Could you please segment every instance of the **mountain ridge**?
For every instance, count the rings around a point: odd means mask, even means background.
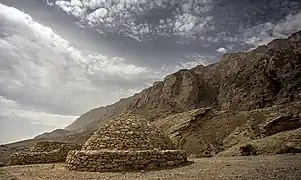
[[[158,109],[157,106],[164,105],[164,110],[167,110],[164,115],[148,113],[147,119],[154,120],[172,114],[180,113],[185,111],[208,106],[214,106],[218,109],[248,110],[265,107],[269,105],[254,104],[246,105],[246,107],[236,107],[235,103],[231,102],[229,107],[229,98],[227,99],[223,96],[228,96],[233,97],[234,95],[230,92],[220,91],[232,82],[225,83],[222,88],[218,86],[228,78],[235,79],[235,76],[239,76],[241,72],[240,68],[243,68],[249,75],[253,73],[249,68],[254,69],[259,67],[252,67],[252,63],[251,60],[256,60],[258,58],[255,66],[262,66],[267,69],[272,67],[264,67],[267,65],[259,65],[260,59],[266,58],[266,54],[270,53],[273,56],[277,56],[274,51],[281,51],[281,49],[287,49],[292,46],[296,51],[300,52],[301,47],[300,46],[301,33],[300,31],[293,34],[289,37],[285,39],[276,39],[267,44],[248,52],[229,53],[224,55],[219,63],[212,64],[208,66],[199,65],[189,70],[187,69],[182,69],[172,74],[165,77],[163,81],[155,82],[152,86],[141,91],[128,98],[125,98],[113,104],[107,106],[94,109],[82,115],[66,128],[66,130],[76,130],[84,127],[77,127],[77,125],[82,123],[88,126],[92,123],[96,121],[100,123],[101,119],[106,119],[117,114],[117,115],[125,111],[137,111],[145,109]],[[271,86],[276,86],[275,85],[272,79],[278,77],[258,77],[264,81],[269,82]],[[298,56],[298,53],[288,51],[281,53],[294,53]],[[157,103],[153,107],[150,105],[156,101]],[[241,81],[245,80],[248,83],[248,78],[241,80]],[[270,93],[272,87],[268,87]],[[271,78],[271,80],[266,80],[266,78]],[[261,76],[270,76],[264,74]],[[173,98],[177,100],[170,100]]]
[[[113,104],[103,107],[96,108],[82,115],[63,130],[38,136],[33,140],[56,140],[80,143],[84,143],[100,125],[125,113],[130,113],[143,118],[158,126],[169,135],[175,144],[189,153],[201,156],[213,156],[232,147],[238,147],[243,143],[251,141],[263,143],[267,141],[255,141],[266,137],[267,133],[272,139],[280,136],[272,136],[276,133],[290,132],[301,127],[301,30],[284,39],[276,39],[267,44],[246,52],[229,53],[224,55],[220,62],[206,66],[199,65],[191,69],[183,69],[165,77],[163,81],[154,82],[153,86],[145,89],[128,98],[124,98]],[[262,152],[275,153],[282,150],[287,146],[266,146],[274,149],[270,149]],[[301,148],[301,140],[296,138],[293,147]],[[284,133],[279,135],[287,136],[295,133]]]

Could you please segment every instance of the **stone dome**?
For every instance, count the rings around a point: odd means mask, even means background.
[[[69,151],[66,161],[66,169],[78,171],[103,172],[114,171],[128,171],[146,169],[154,169],[178,166],[179,165],[187,162],[187,155],[185,151],[181,150],[176,150],[170,138],[158,129],[143,119],[127,114],[106,123],[90,137],[80,151]]]
[[[163,150],[171,150],[175,149],[175,148],[170,138],[158,129],[143,119],[127,114],[115,119],[108,122],[101,127],[89,138],[81,150],[150,150],[154,149]]]

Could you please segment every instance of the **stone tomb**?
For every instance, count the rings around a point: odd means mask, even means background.
[[[82,146],[77,144],[67,143],[63,142],[47,141],[39,141],[41,142],[37,142],[31,150],[31,152],[14,153],[10,155],[9,165],[18,165],[35,164],[48,163],[65,162],[66,158],[67,155],[70,150],[80,150]]]
[[[69,151],[66,161],[66,168],[70,170],[83,171],[96,171],[100,172],[111,171],[126,171],[146,169],[152,169],[165,168],[169,166],[176,166],[187,161],[187,156],[185,151],[180,150],[176,150],[170,138],[145,120],[128,114],[110,121],[104,125],[91,136],[84,145],[81,151]]]

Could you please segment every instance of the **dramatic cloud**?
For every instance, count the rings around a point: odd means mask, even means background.
[[[153,71],[147,67],[140,67],[133,64],[126,63],[125,59],[114,57],[108,57],[101,54],[85,51],[81,51],[71,46],[69,42],[59,36],[48,27],[46,27],[36,22],[28,15],[16,9],[1,5],[0,18],[1,24],[0,54],[1,58],[0,63],[0,75],[1,93],[7,96],[19,99],[21,104],[25,103],[31,107],[47,111],[56,109],[62,113],[74,114],[77,115],[90,108],[110,103],[121,98],[110,93],[120,90],[119,84],[123,84],[123,96],[127,96],[130,89],[141,89],[146,83],[158,78],[160,74]],[[153,77],[148,77],[151,72]],[[74,107],[69,107],[71,102]],[[37,105],[39,107],[32,107]]]
[[[127,97],[145,88],[154,82],[161,79],[166,75],[179,69],[187,67],[192,67],[190,63],[177,63],[172,67],[168,67],[163,65],[161,69],[156,70],[150,67],[139,66],[128,62],[127,60],[121,57],[110,57],[96,52],[92,52],[86,49],[78,49],[51,29],[37,22],[29,15],[17,9],[0,4],[0,109],[1,123],[6,123],[18,121],[28,122],[27,124],[38,124],[54,128],[63,128],[72,122],[81,114],[93,108],[109,104],[119,100],[121,98]],[[200,59],[193,62],[203,63]]]
[[[59,36],[50,28],[42,25],[36,22],[28,15],[14,8],[11,8],[0,4],[0,93],[0,115],[3,121],[7,123],[14,120],[29,120],[29,123],[42,124],[57,128],[62,128],[69,124],[76,119],[78,115],[92,108],[111,103],[118,100],[119,98],[128,96],[146,86],[152,81],[162,76],[148,68],[126,63],[124,59],[116,57],[108,57],[97,53],[93,53],[86,51],[81,51],[71,46],[69,42]],[[148,77],[151,72],[153,77]]]
[[[130,37],[139,40],[144,37],[153,38],[157,35],[165,36],[170,34],[177,35],[183,38],[195,38],[197,35],[214,29],[213,18],[212,16],[205,16],[205,13],[212,9],[212,1],[208,0],[196,1],[192,0],[182,1],[158,0],[146,0],[142,1],[132,0],[75,0],[68,1],[64,0],[57,0],[53,1],[47,0],[48,5],[56,5],[66,12],[78,18],[80,22],[86,22],[91,26],[97,28],[105,27],[111,31],[126,34]]]
[[[265,1],[253,3],[245,1],[240,3],[232,0],[227,2],[221,1],[203,0],[199,1],[191,0],[181,0],[177,1],[161,0],[145,0],[141,1],[133,0],[74,0],[70,1],[66,0],[47,0],[48,5],[60,7],[64,11],[76,17],[80,26],[89,26],[95,28],[99,32],[106,34],[105,31],[113,32],[117,34],[130,37],[140,42],[147,42],[159,40],[163,37],[171,44],[177,43],[183,45],[194,43],[213,52],[220,47],[233,47],[241,50],[255,47],[268,42],[274,38],[284,37],[293,32],[300,29],[300,11],[301,3],[294,0],[277,0],[269,2]],[[220,55],[225,52],[218,51]]]
[[[246,43],[249,44],[253,45],[255,47],[266,44],[272,40],[276,38],[284,38],[297,31],[301,30],[301,12],[294,14],[290,14],[283,19],[279,22],[276,23],[268,22],[254,26],[248,29],[244,30],[243,36],[245,40]]]

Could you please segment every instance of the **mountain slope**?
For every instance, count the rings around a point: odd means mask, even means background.
[[[190,70],[184,69],[168,76],[161,82],[155,82],[153,86],[142,91],[131,97],[123,99],[112,105],[95,109],[84,114],[73,123],[65,129],[67,130],[88,129],[107,119],[118,115],[123,112],[132,112],[151,120],[167,117],[169,115],[179,113],[198,108],[205,107],[212,107],[218,110],[251,110],[261,108],[268,107],[274,104],[282,104],[297,101],[301,99],[301,83],[300,76],[301,68],[300,64],[301,40],[301,32],[298,32],[286,39],[278,39],[271,42],[265,46],[261,46],[249,52],[244,52],[224,55],[219,63],[206,66],[198,66]]]
[[[117,103],[91,110],[79,117],[76,121],[66,128],[66,132],[45,135],[37,138],[44,139],[53,139],[76,142],[84,142],[103,123],[124,113],[131,113],[144,118],[161,127],[173,140],[176,145],[192,154],[197,154],[203,156],[211,156],[231,147],[249,141],[259,139],[285,131],[290,131],[300,127],[301,105],[301,30],[285,39],[277,39],[265,45],[248,52],[233,53],[224,55],[220,62],[206,66],[200,66],[190,69],[184,69],[168,76],[162,81],[156,82],[150,87],[128,98],[122,99]]]
[[[212,156],[224,150],[236,145],[252,140],[260,139],[281,132],[293,130],[301,127],[301,101],[284,105],[275,105],[271,107],[249,111],[219,111],[209,108],[202,108],[174,115],[169,116],[163,119],[157,119],[154,123],[166,132],[177,146],[187,151],[192,154],[196,154],[200,156]],[[301,139],[299,139],[299,144],[301,143]]]

